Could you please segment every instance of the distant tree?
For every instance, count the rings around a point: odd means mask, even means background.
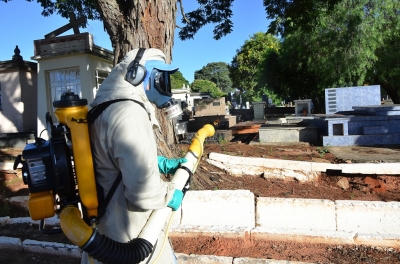
[[[267,84],[264,79],[259,76],[264,74],[262,71],[261,66],[267,54],[271,52],[277,52],[280,47],[280,43],[278,39],[270,34],[259,32],[253,35],[249,40],[245,40],[244,44],[237,52],[229,66],[230,76],[235,88],[245,91],[250,101],[261,101],[261,95],[267,92],[268,89]]]
[[[228,64],[224,62],[211,62],[213,63],[208,63],[206,66],[202,67],[202,69],[195,71],[194,75],[194,79],[208,80],[216,84],[216,86],[225,92],[230,92],[233,90],[232,87],[232,82],[229,76],[229,73]]]
[[[189,81],[183,77],[182,73],[179,71],[178,71],[171,75],[171,89],[179,89],[183,87],[183,85],[187,86],[189,85]]]
[[[399,92],[400,94],[400,35],[387,40],[386,45],[378,49],[376,53],[379,59],[369,71],[366,79],[366,83],[373,84],[380,84],[382,90],[382,96],[389,95],[392,100],[397,104],[400,103]]]
[[[395,103],[400,103],[399,86],[395,84],[400,78],[400,73],[395,54],[399,48],[395,41],[399,41],[400,19],[399,13],[400,7],[400,1],[396,0],[383,1],[377,0],[369,0],[349,1],[345,0],[339,2],[330,10],[321,8],[320,13],[326,15],[321,15],[315,18],[314,30],[308,31],[298,28],[286,36],[281,54],[281,66],[285,67],[290,64],[291,69],[302,73],[300,84],[304,85],[309,94],[313,93],[321,95],[326,88],[363,85],[367,82],[371,84],[380,84]],[[315,86],[310,88],[310,82]],[[297,89],[298,84],[291,89]]]
[[[273,89],[274,93],[278,95],[281,99],[291,98],[293,100],[302,98],[313,99],[314,106],[317,111],[321,113],[323,112],[323,105],[320,104],[324,102],[324,89],[320,84],[321,76],[310,69],[308,62],[314,51],[310,46],[309,39],[303,38],[302,34],[290,34],[282,43],[281,48],[278,53],[271,52],[266,57],[262,67],[265,71],[265,77],[269,87]]]
[[[216,85],[216,84],[210,81],[206,80],[202,80],[196,79],[198,80],[194,80],[190,87],[191,87],[191,90],[197,92],[209,92],[211,96],[211,97],[218,98],[224,96],[226,96],[226,93],[222,92]]]
[[[266,10],[267,18],[272,20],[269,26],[267,32],[278,36],[278,34],[284,38],[288,35],[299,29],[300,29],[304,32],[308,32],[312,31],[318,22],[318,18],[322,16],[329,16],[331,11],[332,11],[338,2],[347,2],[347,0],[310,0],[304,1],[282,0],[263,0],[263,4]]]

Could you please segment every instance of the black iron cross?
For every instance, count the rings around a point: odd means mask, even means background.
[[[52,38],[57,36],[67,31],[72,28],[73,28],[74,34],[78,34],[80,33],[79,29],[79,25],[85,22],[86,18],[84,17],[82,17],[77,20],[76,19],[75,14],[71,12],[70,15],[70,23],[67,24],[45,35],[45,38]]]

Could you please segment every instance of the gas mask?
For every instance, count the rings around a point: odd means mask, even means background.
[[[159,109],[163,109],[162,112],[168,119],[174,118],[182,114],[182,110],[179,103],[176,99],[172,98],[170,78],[170,72],[166,71],[162,71],[154,67],[148,79],[148,82],[144,82],[146,83],[145,90],[146,95],[150,102],[154,103]]]
[[[180,104],[176,99],[172,98],[171,88],[170,75],[178,70],[178,68],[159,60],[147,60],[144,66],[139,63],[144,53],[144,49],[139,49],[139,50],[133,63],[133,66],[128,69],[125,80],[134,86],[137,86],[143,82],[144,90],[149,101],[155,104],[157,108],[162,109],[162,114],[166,116],[167,119],[172,119],[178,117],[182,112]]]

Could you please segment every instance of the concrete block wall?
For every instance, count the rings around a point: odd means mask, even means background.
[[[335,210],[335,203],[329,200],[311,199],[298,199],[276,198],[271,198],[262,197],[257,198],[256,207],[256,225],[262,227],[285,229],[299,229],[336,231]]]
[[[304,199],[263,197],[255,198],[253,194],[247,190],[217,191],[188,191],[181,207],[181,212],[175,216],[174,223],[170,231],[171,236],[184,236],[196,234],[215,236],[216,234],[233,237],[245,237],[249,235],[253,238],[286,239],[293,241],[339,244],[360,244],[380,246],[400,247],[400,202],[352,201],[334,201],[322,199]]]
[[[248,227],[253,228],[255,224],[254,219],[254,194],[247,190],[235,191],[188,191],[182,204],[182,216],[180,224],[184,226],[188,225],[213,227],[217,226],[226,227]]]
[[[266,125],[259,128],[259,136],[260,142],[314,142],[318,141],[318,128],[314,126],[279,126],[281,127],[274,126],[270,126]]]
[[[400,235],[400,202],[385,202],[373,201],[369,202],[361,201],[337,200],[336,202],[337,218],[337,229],[343,231],[352,231],[360,233],[369,234],[399,235]]]
[[[191,191],[187,192],[181,207],[175,214],[171,226],[170,237],[195,236],[201,235],[240,238],[287,240],[300,242],[317,243],[342,244],[381,246],[400,248],[400,202],[357,201],[349,200],[342,200],[334,201],[323,199],[306,199],[263,197],[256,198],[249,190],[217,190],[213,191]],[[39,223],[39,221],[33,221],[28,217],[22,219],[16,218],[2,217],[0,221],[0,225],[15,224],[28,221]],[[25,240],[23,247],[27,249],[44,247],[43,243]],[[11,238],[4,242],[2,246],[21,246],[19,241],[15,241]],[[59,224],[57,216],[46,220],[46,225],[51,226]],[[70,252],[77,248],[62,245],[63,251]],[[44,245],[51,248],[51,243]]]
[[[335,170],[342,171],[342,173],[377,174],[389,174],[396,175],[400,174],[400,163],[397,162],[381,164],[383,163],[359,163],[349,164],[345,163],[337,164],[315,162],[297,161],[262,158],[257,158],[234,156],[213,152],[209,154],[207,162],[224,170],[231,175],[256,175],[260,176],[262,174],[266,175],[271,173],[271,170],[284,170],[284,172],[279,178],[288,178],[293,177],[293,171],[299,172],[305,177],[294,177],[300,181],[310,181],[314,180],[316,176],[313,172],[325,172],[328,170]]]

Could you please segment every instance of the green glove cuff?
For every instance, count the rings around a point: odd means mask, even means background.
[[[171,208],[172,208],[173,211],[176,211],[180,206],[182,202],[183,198],[183,192],[181,190],[175,189],[172,199],[169,202],[167,206]]]
[[[183,163],[187,162],[187,159],[185,158],[173,159],[169,159],[165,157],[161,156],[158,156],[158,164],[159,172],[163,174],[174,174],[178,168],[181,163]]]

